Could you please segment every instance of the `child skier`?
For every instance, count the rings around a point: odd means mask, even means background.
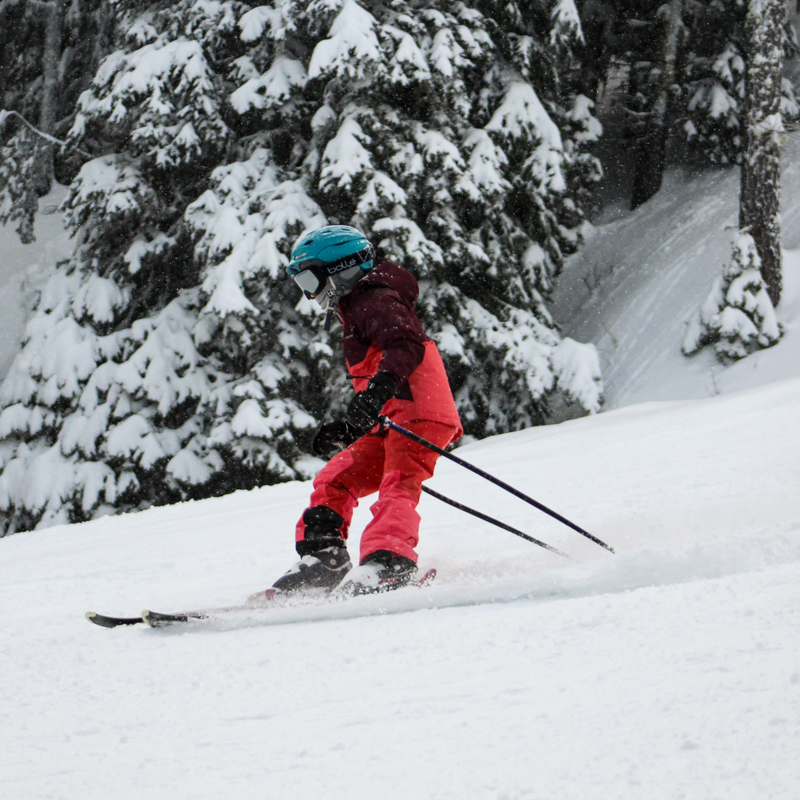
[[[307,297],[315,299],[329,316],[335,312],[343,326],[344,356],[356,392],[342,420],[320,426],[311,446],[317,454],[330,459],[315,479],[311,499],[296,527],[296,549],[302,559],[273,585],[280,593],[328,592],[340,585],[342,594],[362,594],[407,586],[416,573],[419,516],[416,510],[423,481],[432,476],[437,454],[391,430],[379,430],[381,414],[443,448],[460,437],[463,432],[441,357],[433,341],[427,337],[414,310],[420,288],[409,271],[389,261],[374,267],[375,250],[357,229],[336,224],[302,235],[294,247],[287,271]],[[345,542],[352,516],[360,498],[376,492],[380,494],[371,509],[373,518],[362,533],[359,567],[353,570]]]

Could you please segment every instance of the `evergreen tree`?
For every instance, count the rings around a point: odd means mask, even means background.
[[[761,274],[761,263],[753,237],[749,234],[736,231],[732,244],[732,258],[716,281],[701,308],[688,325],[682,348],[685,355],[692,355],[707,345],[713,345],[718,358],[724,363],[739,359],[758,349],[771,346],[779,340],[782,332],[776,318],[774,309]]]
[[[587,41],[582,50],[586,67],[581,74],[585,93],[590,94],[607,79],[610,66],[628,76],[619,100],[629,117],[622,136],[636,141],[639,152],[632,203],[634,207],[657,192],[666,159],[666,146],[671,135],[684,140],[694,155],[709,163],[739,163],[745,146],[744,119],[746,30],[745,21],[747,4],[742,0],[670,0],[580,0],[581,13],[593,23],[586,27]],[[800,119],[800,109],[791,83],[784,79],[781,84],[781,112],[785,122]],[[785,58],[798,55],[798,41],[793,27],[787,23],[782,26],[782,47]]]
[[[569,93],[560,80],[581,30],[571,1],[555,3],[372,2],[351,0],[282,0],[253,8],[241,2],[182,3],[116,2],[116,50],[102,62],[79,102],[69,144],[99,153],[76,174],[65,206],[78,248],[42,292],[22,350],[1,390],[0,436],[5,440],[0,502],[11,530],[311,475],[320,462],[304,455],[315,423],[341,400],[347,377],[313,304],[299,296],[283,271],[294,241],[304,231],[329,223],[352,223],[373,239],[383,255],[413,269],[421,280],[420,316],[441,347],[468,432],[478,436],[542,422],[555,391],[590,411],[599,408],[601,387],[595,348],[560,338],[545,303],[565,256],[579,245],[584,205],[601,173],[586,148],[600,133],[587,98]]]
[[[107,0],[0,0],[0,86],[4,87],[0,99],[0,110],[5,111],[0,122],[0,223],[14,222],[23,244],[34,240],[34,219],[39,199],[50,191],[54,177],[68,183],[77,169],[80,157],[73,149],[62,150],[58,143],[72,123],[77,96],[84,90],[106,50],[113,13]]]
[[[746,146],[746,61],[749,48],[746,29],[747,3],[742,0],[719,1],[694,6],[688,29],[686,66],[680,102],[683,134],[693,151],[712,163],[739,163]],[[800,118],[800,108],[791,81],[779,77],[780,110],[785,122],[794,122]],[[780,45],[784,58],[796,57],[800,51],[794,27],[784,20],[780,27]]]
[[[697,316],[690,322],[683,345],[684,354],[690,355],[707,344],[713,344],[718,357],[724,361],[742,358],[754,350],[775,344],[782,334],[773,310],[780,300],[781,286],[780,210],[780,136],[783,130],[781,110],[782,42],[786,8],[781,0],[749,0],[745,22],[747,49],[745,55],[744,131],[746,142],[741,167],[739,228],[734,236],[732,261],[717,280]]]

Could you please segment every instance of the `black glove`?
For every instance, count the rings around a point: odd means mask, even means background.
[[[316,455],[328,459],[360,438],[345,421],[336,421],[321,425],[312,441],[312,449]]]
[[[383,405],[396,395],[398,387],[397,382],[390,374],[381,372],[374,376],[370,381],[366,390],[357,394],[351,401],[346,412],[345,420],[359,436],[363,436],[373,428],[378,422]]]

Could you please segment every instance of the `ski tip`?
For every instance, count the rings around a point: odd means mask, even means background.
[[[93,612],[89,611],[85,613],[86,619],[98,626],[109,628],[114,628],[120,626],[140,624],[143,621],[141,617],[123,618],[115,617],[111,617]]]

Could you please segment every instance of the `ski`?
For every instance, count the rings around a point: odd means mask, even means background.
[[[259,612],[281,607],[285,604],[278,601],[279,596],[275,589],[270,588],[250,596],[251,602],[247,604],[172,613],[163,613],[145,609],[140,616],[126,618],[109,616],[86,611],[86,618],[91,622],[102,627],[110,628],[143,623],[152,628],[160,628],[212,619],[229,614],[240,612]],[[431,584],[436,576],[436,569],[429,569],[423,576],[405,588],[422,588]],[[329,595],[325,595],[312,604],[322,604],[328,602],[338,602],[345,598],[333,598]]]
[[[145,609],[142,613],[142,619],[148,627],[155,628],[166,627],[172,625],[208,619],[231,613],[249,611],[258,611],[264,609],[251,605],[240,605],[219,608],[182,612],[173,614],[161,613]]]
[[[135,617],[117,617],[104,615],[89,611],[84,615],[89,621],[99,626],[107,628],[112,628],[120,626],[125,626],[145,623],[141,616]]]

